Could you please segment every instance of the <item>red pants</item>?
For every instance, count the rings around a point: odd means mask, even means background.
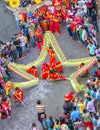
[[[37,46],[39,50],[41,50],[43,45],[43,39],[42,35],[38,35],[35,37],[41,41],[37,41]]]
[[[60,23],[59,22],[55,22],[55,30],[59,35],[60,33]]]
[[[49,28],[52,33],[56,32],[55,31],[55,29],[54,22],[51,21],[49,25]]]
[[[89,122],[84,122],[85,128],[90,127],[91,130],[94,130],[93,125],[91,121],[87,121]]]

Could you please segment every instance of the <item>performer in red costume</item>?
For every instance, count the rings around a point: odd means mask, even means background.
[[[72,91],[68,92],[64,97],[64,100],[66,101],[70,100],[68,101],[73,101],[74,99],[75,93]]]
[[[58,72],[62,73],[63,72],[63,68],[61,62],[59,60],[56,64],[55,68],[59,71]]]
[[[14,99],[15,103],[16,101],[20,103],[22,103],[23,102],[24,94],[22,90],[17,87],[18,88],[15,88],[14,95]]]
[[[55,32],[54,19],[54,18],[53,14],[50,14],[49,19],[49,29],[53,34]]]
[[[47,49],[50,60],[50,69],[54,69],[53,68],[58,70],[58,72],[63,72],[63,69],[60,61],[57,61],[55,55],[56,57],[55,51],[51,48],[53,47],[49,47],[49,49]]]
[[[51,71],[50,69],[49,75],[49,79],[54,80],[67,80],[67,78],[63,76],[59,75],[56,69],[52,69]]]
[[[37,68],[34,66],[33,66],[27,70],[27,72],[35,76],[35,77],[39,77],[38,76]]]
[[[52,61],[55,62],[53,61],[57,62],[56,61],[55,55],[56,57],[55,51],[51,48],[53,47],[49,47],[48,49],[47,47],[47,51],[49,56],[50,63],[50,65]]]
[[[55,29],[55,31],[59,36],[60,32],[60,24],[59,20],[57,16],[55,16],[54,21]]]
[[[62,3],[62,0],[52,0],[52,4],[55,6],[56,6],[60,5],[61,7]]]
[[[89,72],[88,68],[82,75],[82,77],[88,76]],[[78,68],[79,69],[80,69],[86,64],[82,63],[81,63]]]
[[[43,45],[43,41],[42,30],[40,26],[38,26],[36,30],[36,37],[38,49],[41,51]]]
[[[41,74],[41,78],[44,79],[48,79],[49,75],[49,73],[50,65],[47,63],[43,63],[42,65]]]
[[[68,17],[68,13],[65,6],[62,6],[61,10],[62,18],[63,22],[66,22],[66,18]]]

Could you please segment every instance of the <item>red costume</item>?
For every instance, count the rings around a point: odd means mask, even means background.
[[[36,32],[37,45],[38,49],[41,50],[43,45],[43,38],[41,33]]]
[[[41,77],[43,79],[47,79],[49,77],[49,73],[50,65],[46,63],[45,63],[43,64],[42,64]]]
[[[55,21],[51,20],[49,22],[49,29],[53,34],[55,31],[55,29],[54,22]]]
[[[58,19],[57,16],[56,16],[54,20],[55,30],[56,33],[57,31],[57,34],[60,34],[60,24]]]
[[[63,6],[61,10],[63,22],[66,22],[66,17],[67,19],[68,15],[66,8]]]
[[[26,71],[29,73],[35,76],[36,77],[38,77],[37,68],[34,66],[30,68]]]
[[[59,79],[63,80],[67,80],[67,78],[63,76],[61,76],[56,72],[52,72],[51,74],[50,72],[50,77],[49,75],[50,79],[55,80],[61,80]]]
[[[63,72],[63,68],[60,61],[59,60],[56,64],[56,68],[58,71],[58,72],[62,73]]]
[[[54,50],[50,47],[51,48],[47,49],[50,61],[50,65],[52,61],[55,61],[56,63],[56,58],[55,57],[56,55]]]
[[[85,64],[84,65],[83,63],[79,65],[78,69],[81,69]],[[87,75],[88,75],[89,72],[88,69],[83,73]]]
[[[52,0],[52,4],[55,6],[62,5],[62,0]]]
[[[42,30],[40,26],[38,26],[36,32],[36,37],[38,49],[41,50],[43,45],[43,41]]]
[[[16,88],[14,92],[14,100],[19,102],[19,103],[23,102],[23,99],[24,95],[22,90],[18,88]]]
[[[64,71],[63,70],[61,63],[61,62],[56,60],[55,55],[56,57],[55,51],[51,48],[50,48],[46,51],[48,51],[48,53],[50,60],[50,69],[56,69],[60,72]]]
[[[65,102],[66,100],[73,101],[75,93],[72,91],[70,92],[68,92],[64,97]]]

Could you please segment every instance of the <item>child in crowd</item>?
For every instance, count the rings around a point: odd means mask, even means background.
[[[35,123],[32,123],[31,130],[39,130]]]

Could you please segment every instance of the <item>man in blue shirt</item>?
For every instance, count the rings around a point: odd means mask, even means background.
[[[75,105],[73,108],[73,111],[71,113],[71,119],[72,121],[76,121],[77,118],[81,118],[81,114],[80,111],[77,110]]]
[[[90,41],[87,47],[88,50],[90,54],[90,56],[95,56],[95,53],[96,47],[97,46],[93,45]]]

